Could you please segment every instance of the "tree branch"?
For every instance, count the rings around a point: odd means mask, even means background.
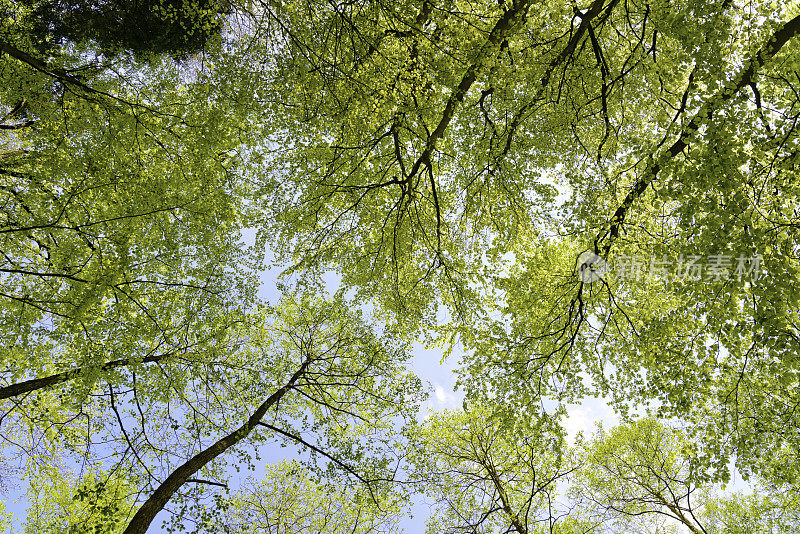
[[[107,93],[95,89],[87,85],[78,79],[70,75],[63,69],[51,68],[43,61],[30,55],[23,51],[18,49],[0,38],[0,52],[5,53],[42,73],[52,77],[63,83],[72,85],[80,88],[89,93],[98,94],[120,100]]]
[[[755,55],[747,63],[746,67],[729,83],[706,101],[682,131],[679,137],[666,152],[662,151],[657,158],[652,159],[650,164],[644,175],[635,183],[613,215],[609,229],[597,236],[594,242],[595,253],[605,258],[618,235],[627,214],[634,202],[643,194],[647,187],[657,176],[661,168],[659,161],[674,158],[689,145],[689,140],[710,117],[719,105],[729,100],[741,89],[751,84],[759,68],[775,56],[786,43],[800,32],[800,16],[797,16],[782,26]],[[607,242],[603,246],[601,242],[607,238]]]
[[[12,125],[0,124],[0,130],[13,130],[22,129],[33,125],[36,122],[33,120],[28,120],[24,122]]]
[[[427,139],[425,148],[412,167],[407,178],[409,180],[418,173],[422,164],[431,161],[431,157],[440,138],[442,138],[454,115],[457,105],[462,102],[466,94],[484,68],[484,62],[516,26],[520,19],[524,19],[532,0],[525,0],[515,4],[500,18],[491,31],[486,41],[479,51],[476,57],[463,76],[459,84],[452,92],[448,99],[441,117],[437,126]]]
[[[233,446],[245,439],[264,416],[269,408],[279,401],[292,387],[297,380],[305,373],[306,369],[313,359],[309,357],[302,364],[285,385],[271,395],[258,407],[244,424],[197,454],[173,471],[167,478],[140,507],[125,530],[123,534],[145,534],[154,518],[163,508],[169,500],[192,475]]]
[[[291,439],[319,454],[327,458],[346,471],[354,476],[368,488],[372,494],[370,487],[369,481],[364,478],[351,467],[341,461],[318,447],[306,441],[300,436],[263,422],[259,422],[258,424],[275,432],[283,436]]]
[[[194,483],[211,485],[225,488],[229,488],[227,484],[214,481],[205,480],[205,479],[190,478],[185,481],[188,483]]]
[[[58,384],[72,380],[93,367],[87,366],[76,369],[40,378],[29,380],[0,388],[0,400],[9,398],[32,392],[38,390],[51,387]],[[107,363],[101,366],[99,370],[106,371],[115,368],[129,365],[134,362],[130,359],[119,359]],[[142,361],[142,363],[150,363],[159,362],[177,355],[176,353],[167,353],[167,354],[147,356]]]

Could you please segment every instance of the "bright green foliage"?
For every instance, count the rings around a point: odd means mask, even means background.
[[[51,466],[32,476],[27,497],[29,505],[27,517],[23,525],[23,533],[28,534],[112,534],[121,532],[127,522],[136,490],[134,481],[103,472],[91,472],[78,479]]]
[[[414,327],[437,300],[452,307],[455,313],[466,314],[476,296],[467,284],[482,272],[481,259],[486,252],[493,258],[526,230],[554,190],[528,177],[533,167],[546,164],[534,149],[551,142],[546,134],[535,139],[527,133],[514,141],[521,146],[506,166],[504,118],[522,96],[514,90],[537,78],[539,68],[519,70],[507,55],[510,49],[521,55],[512,61],[523,65],[527,60],[524,42],[554,37],[558,27],[524,28],[531,2],[517,2],[505,7],[489,1],[468,4],[416,2],[346,4],[341,13],[322,2],[298,2],[267,8],[262,21],[286,29],[275,37],[270,86],[283,96],[270,104],[270,137],[282,148],[271,155],[269,173],[258,177],[263,237],[276,242],[279,260],[291,262],[298,269],[332,268],[342,273],[343,283],[398,315],[399,320]],[[484,123],[478,104],[481,89],[487,89],[500,83],[488,103],[490,118]],[[565,13],[561,6],[541,7],[540,21],[559,20]]]
[[[7,511],[4,503],[0,501],[0,532],[4,533],[10,532],[11,521],[13,517],[11,513]]]
[[[614,531],[633,531],[652,528],[660,518],[668,518],[693,532],[701,532],[694,514],[702,509],[703,493],[695,482],[690,459],[685,456],[680,434],[651,419],[644,419],[626,426],[615,427],[606,433],[601,432],[586,447],[582,472],[574,489],[597,523]]]
[[[345,487],[315,482],[310,478],[311,474],[301,466],[292,462],[282,462],[267,468],[265,475],[255,485],[242,490],[231,498],[221,521],[221,529],[232,534],[299,534],[312,533],[341,534],[392,533],[399,532],[397,510],[392,508],[387,500],[382,502],[380,510],[365,492]]]
[[[653,419],[642,419],[637,422],[612,428],[608,431],[601,430],[588,442],[577,444],[582,458],[580,471],[570,491],[575,516],[588,518],[598,532],[639,532],[653,534],[660,532],[678,532],[718,534],[758,534],[795,532],[799,523],[796,488],[755,484],[753,493],[723,492],[720,487],[702,482],[697,475],[692,457],[688,455],[687,433],[666,426]]]
[[[124,410],[132,428],[142,429],[132,444],[139,453],[134,462],[135,469],[159,474],[144,490],[149,499],[160,490],[175,502],[172,528],[188,528],[186,516],[199,526],[213,525],[216,512],[221,505],[219,494],[210,492],[233,476],[232,468],[254,467],[265,447],[289,446],[300,452],[308,472],[328,478],[336,487],[362,487],[359,491],[376,505],[392,502],[393,477],[397,467],[398,429],[409,422],[418,408],[421,392],[419,380],[405,368],[406,350],[389,332],[377,333],[349,303],[339,298],[326,299],[306,294],[287,294],[275,308],[263,307],[253,311],[246,322],[230,334],[228,349],[186,378],[180,393],[171,399],[146,398],[138,403],[132,394],[118,392],[117,405]],[[118,428],[110,429],[119,450],[124,450],[127,439]],[[179,471],[184,472],[181,484],[173,485],[168,476]],[[157,511],[165,504],[147,500],[139,511],[155,507]],[[165,390],[175,386],[163,379],[158,389]],[[128,529],[137,526],[135,517]],[[214,509],[205,508],[210,500]]]
[[[149,358],[171,359],[157,374],[177,372],[179,383],[192,361],[206,361],[217,353],[226,330],[242,320],[242,312],[250,306],[255,289],[250,260],[241,242],[242,184],[240,180],[240,128],[232,109],[212,94],[207,74],[200,72],[190,77],[167,59],[111,71],[92,64],[78,74],[64,74],[82,66],[83,57],[64,53],[50,65],[32,56],[28,38],[7,32],[4,25],[0,40],[9,40],[10,53],[0,56],[0,109],[7,129],[0,130],[0,247],[3,253],[0,263],[0,358],[4,385],[76,370],[67,397],[40,402],[53,408],[50,413],[28,407],[17,414],[39,428],[63,427],[70,416],[58,411],[77,409],[104,378],[121,386],[132,378],[129,373],[102,369],[111,361],[135,364]],[[167,399],[176,390],[147,386],[148,372],[140,373],[141,394]]]
[[[743,494],[736,494],[712,500],[706,503],[702,515],[702,520],[708,525],[707,531],[714,534],[788,534],[796,532],[800,526],[800,513],[797,493],[793,491],[781,491],[774,488],[768,488],[767,493]]]
[[[797,356],[800,273],[794,108],[798,99],[791,76],[798,57],[799,21],[793,7],[775,3],[635,2],[597,1],[578,4],[519,2],[363,3],[334,6],[313,1],[264,6],[250,13],[264,30],[254,42],[270,62],[261,72],[267,87],[282,97],[267,102],[271,120],[264,132],[273,148],[258,177],[253,222],[261,227],[261,238],[294,273],[331,269],[341,272],[344,285],[371,299],[409,332],[432,323],[436,306],[445,305],[470,353],[463,381],[475,399],[501,395],[527,407],[541,398],[579,399],[591,392],[611,397],[620,411],[653,401],[660,416],[686,418],[699,438],[698,458],[711,478],[724,479],[732,454],[744,472],[759,471],[758,451],[798,453],[797,393],[800,360]],[[575,275],[575,257],[584,249],[593,249],[618,266],[630,256],[672,261],[669,281],[611,273],[601,282],[583,285]],[[734,264],[696,280],[676,276],[680,261],[693,257]],[[554,207],[552,182],[558,182],[569,197],[560,211]],[[762,277],[734,270],[760,256]]]
[[[487,409],[477,408],[466,412],[446,411],[432,416],[418,427],[411,429],[409,459],[414,468],[412,477],[418,490],[431,498],[438,505],[429,520],[427,532],[431,533],[468,531],[481,533],[515,531],[521,534],[545,532],[551,524],[557,522],[550,506],[557,498],[561,481],[572,469],[565,460],[564,441],[544,419],[536,425],[509,427]],[[566,525],[560,532],[571,532]]]
[[[552,436],[545,425],[514,435],[487,410],[464,412],[446,412],[434,415],[415,431],[409,458],[414,466],[413,481],[436,506],[428,524],[428,533],[464,532],[571,533],[701,534],[780,533],[797,531],[798,495],[793,488],[756,485],[752,494],[724,492],[719,487],[697,480],[691,457],[687,455],[687,434],[670,428],[651,418],[597,432],[589,441],[579,437],[571,447],[562,442],[545,442],[543,436]]]
[[[466,349],[459,375],[467,411],[436,416],[407,432],[414,468],[430,476],[424,488],[441,506],[430,530],[446,531],[479,524],[524,532],[549,527],[548,487],[536,473],[562,474],[568,454],[558,425],[566,403],[603,395],[623,417],[645,408],[653,418],[613,430],[584,451],[584,490],[613,513],[609,528],[667,529],[671,524],[629,523],[625,518],[656,506],[689,528],[756,529],[740,511],[768,517],[769,499],[715,501],[709,483],[729,481],[731,465],[781,491],[797,490],[800,449],[800,189],[797,180],[800,37],[797,3],[681,0],[503,1],[458,0],[230,2],[161,2],[145,15],[180,31],[162,35],[161,49],[207,41],[206,54],[181,64],[152,55],[145,64],[124,53],[105,63],[104,39],[129,47],[106,23],[81,29],[44,55],[30,16],[35,7],[72,3],[0,2],[0,379],[9,399],[0,432],[27,455],[99,456],[98,443],[112,449],[113,461],[148,475],[142,495],[154,495],[171,473],[234,432],[224,446],[249,463],[254,446],[277,440],[317,451],[307,473],[340,469],[391,502],[396,427],[417,409],[419,383],[402,367],[407,343],[420,339]],[[285,279],[307,289],[332,270],[352,300],[286,296],[276,309],[255,303],[253,267],[266,255],[285,268]],[[166,500],[208,525],[200,503],[213,484],[183,479]],[[587,248],[611,262],[612,270],[591,284],[576,276],[576,257]],[[551,526],[566,532],[606,528],[578,510]],[[191,472],[212,482],[223,477],[226,457],[221,453]],[[703,489],[710,516],[688,518],[690,493]],[[667,280],[629,271],[633,257],[645,268],[666,260]],[[368,306],[389,327],[379,333],[348,308]],[[697,256],[707,269],[697,279],[677,271]],[[240,243],[244,227],[257,232],[255,255]],[[218,30],[218,12],[231,12],[220,40],[204,41]],[[5,388],[55,376],[59,379],[21,392]],[[247,417],[274,396],[264,417],[251,425]],[[687,432],[678,434],[656,423],[679,420]],[[739,263],[757,259],[759,272],[738,272]],[[328,487],[302,485],[302,491],[322,496]]]

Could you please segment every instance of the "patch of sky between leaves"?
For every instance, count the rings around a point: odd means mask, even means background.
[[[426,385],[430,394],[417,415],[418,420],[424,421],[434,413],[450,410],[461,410],[465,393],[456,389],[456,364],[464,358],[463,347],[457,344],[447,358],[442,348],[428,347],[417,341],[413,346],[409,367]],[[573,446],[579,433],[589,437],[597,431],[599,425],[607,429],[619,424],[620,418],[610,406],[610,399],[602,397],[588,397],[575,404],[566,405],[567,415],[563,422],[569,444]],[[258,479],[265,472],[265,466],[286,459],[298,459],[302,456],[293,449],[266,445],[259,447],[260,462],[256,462],[255,471],[244,471],[236,473],[231,465],[227,471],[233,487]],[[260,286],[257,293],[259,298],[275,305],[280,298],[279,277],[285,266],[275,266],[271,252],[266,250],[264,260],[265,267],[259,274]],[[406,532],[423,531],[425,521],[432,511],[420,496],[412,499],[411,510],[413,517],[402,520],[401,525]],[[556,188],[558,192],[554,207],[550,214],[553,220],[557,220],[559,209],[571,194],[569,188],[559,177],[559,169],[540,173],[540,180]],[[725,492],[751,491],[750,485],[743,481],[731,461],[730,467],[733,476]],[[340,286],[341,276],[332,271],[322,277],[327,294],[333,294]],[[256,229],[246,229],[242,235],[243,246],[255,246]],[[504,272],[516,261],[513,253],[509,252],[502,259]],[[372,306],[366,302],[361,307],[367,316],[372,315]],[[440,311],[438,318],[439,322],[447,320],[446,313]],[[645,408],[632,410],[635,415],[644,415]],[[158,519],[166,519],[166,512],[161,512]]]

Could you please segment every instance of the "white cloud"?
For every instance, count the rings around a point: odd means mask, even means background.
[[[568,406],[568,416],[564,424],[567,435],[568,443],[573,444],[578,433],[582,431],[587,438],[595,431],[595,423],[602,423],[604,428],[610,428],[619,423],[619,418],[608,405],[606,399],[587,398],[579,405],[572,405]]]
[[[442,385],[438,383],[434,383],[434,396],[436,400],[435,404],[432,408],[436,411],[447,409],[454,409],[459,407],[461,403],[461,395],[457,395],[453,392],[448,390]]]

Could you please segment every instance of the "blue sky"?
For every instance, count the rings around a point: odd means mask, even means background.
[[[420,412],[421,419],[430,413],[448,409],[459,409],[462,404],[463,394],[455,389],[455,369],[463,354],[457,347],[447,360],[443,361],[442,349],[429,349],[417,343],[413,348],[410,364],[413,371],[429,386],[430,396]],[[565,425],[571,442],[580,430],[588,435],[592,433],[598,421],[606,428],[614,425],[618,419],[603,399],[587,399],[582,404],[569,406],[569,416]],[[257,479],[263,472],[264,464],[277,462],[282,459],[300,458],[299,450],[274,444],[260,447],[261,463],[257,465],[255,471],[236,471],[232,464],[228,471],[231,488],[235,489],[250,478]],[[27,504],[25,497],[25,482],[8,488],[3,497],[9,511],[14,515],[14,525],[18,530],[24,517]],[[276,267],[263,270],[260,277],[259,298],[275,304],[280,297],[276,284],[281,268]],[[416,498],[412,510],[413,518],[404,520],[401,524],[406,533],[424,532],[425,519],[429,514],[429,506],[420,498]],[[167,532],[161,525],[170,515],[163,511],[153,523],[149,531],[153,533]],[[331,275],[325,278],[328,291],[334,292],[338,284],[338,276]],[[743,489],[748,487],[736,476],[730,489]],[[255,241],[252,231],[245,234],[245,241],[250,244]]]
[[[414,371],[429,387],[431,394],[421,411],[421,416],[434,411],[460,408],[463,395],[454,391],[455,383],[454,368],[461,356],[461,352],[455,351],[447,362],[442,362],[443,351],[427,349],[420,344],[415,344],[410,365]],[[282,447],[277,443],[273,445],[260,447],[261,464],[256,466],[256,470],[237,472],[232,465],[228,471],[231,485],[234,489],[249,478],[257,479],[265,464],[278,462],[282,459],[300,458],[297,450],[289,447]],[[26,493],[27,483],[23,481],[6,480],[7,484],[6,491],[2,493],[2,500],[6,505],[6,510],[12,514],[14,532],[20,532],[22,523],[26,515],[27,505]],[[276,286],[281,267],[265,268],[260,277],[261,283],[258,294],[260,299],[275,304],[281,298]],[[424,521],[428,514],[428,507],[420,502],[416,502],[413,511],[414,517],[403,522],[406,532],[422,532],[424,528]],[[153,523],[149,531],[153,533],[168,532],[161,526],[170,514],[163,511]],[[334,275],[326,276],[327,290],[332,293],[338,288],[338,277]],[[255,241],[253,232],[247,232],[244,237],[246,243],[251,244]],[[268,253],[267,262],[272,261]]]

